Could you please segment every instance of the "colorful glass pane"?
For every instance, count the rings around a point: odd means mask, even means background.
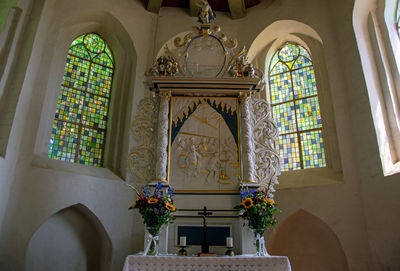
[[[107,47],[107,43],[105,47],[105,52],[111,60],[112,61],[113,61],[112,54],[108,46]]]
[[[280,62],[278,62],[273,68],[270,72],[270,75],[281,74],[279,73],[287,72],[289,71],[289,67],[284,63]]]
[[[321,128],[322,126],[322,122],[320,114],[320,110],[318,101],[318,97],[312,97],[310,98],[301,99],[295,101],[298,130],[303,131],[312,129]]]
[[[92,93],[87,93],[84,104],[82,123],[85,125],[96,128],[106,129],[107,119],[107,114],[109,102],[107,98],[91,94]]]
[[[293,98],[293,94],[291,86],[290,73],[284,73],[282,74],[276,75],[270,77],[270,81],[271,103],[275,104],[292,100]]]
[[[113,75],[113,61],[111,52],[107,45],[101,37],[96,34],[84,34],[73,41],[69,50],[66,62],[64,75],[59,97],[50,141],[49,152],[49,158],[72,162],[78,162],[87,165],[102,166],[105,134],[107,125],[109,101]]]
[[[317,93],[317,89],[314,71],[310,55],[306,49],[294,43],[287,43],[274,54],[270,67],[269,88],[273,114],[277,122],[278,129],[280,134],[277,146],[278,151],[283,161],[282,170],[284,171],[308,168],[324,167],[326,166],[322,135],[322,123]]]
[[[296,59],[299,54],[300,51],[297,45],[289,43],[291,44],[287,44],[283,47],[279,51],[278,55],[280,60],[284,62],[291,62]]]
[[[310,66],[312,65],[311,61],[307,58],[302,56],[299,56],[293,64],[293,69],[297,69],[305,67]]]
[[[300,51],[300,55],[301,55],[309,59],[311,59],[311,57],[307,50],[303,47],[301,46],[296,46],[298,47]]]
[[[55,117],[55,119],[66,121],[73,122],[81,118],[82,110],[82,105],[84,98],[84,92],[78,90],[65,87],[61,85],[61,92],[59,96]]]
[[[303,68],[292,72],[294,96],[296,100],[297,99],[305,97],[317,95],[317,89],[315,77],[314,72],[314,70],[312,66],[304,68]]]
[[[102,158],[103,154],[105,133],[104,131],[86,128],[83,128],[81,132],[81,143],[79,147],[79,155],[78,157],[79,163],[87,165],[102,166]]]
[[[52,130],[52,134],[50,140],[50,145],[48,154],[50,158],[70,162],[75,162],[75,155],[78,139],[78,125],[66,122],[59,120],[54,120]]]
[[[294,170],[301,169],[300,154],[300,153],[297,134],[295,132],[294,134],[280,135],[278,138],[277,150],[282,160],[283,164],[281,170],[285,171],[290,170]]]
[[[295,114],[294,105],[293,101],[288,103],[284,103],[273,107],[273,114],[277,122],[278,128],[278,130],[280,134],[284,134],[292,132],[296,132],[296,121]]]
[[[301,138],[302,157],[303,159],[304,168],[309,168],[324,167],[326,166],[324,149],[323,142],[322,134],[320,130],[318,131],[311,131],[300,134]]]
[[[78,44],[84,43],[83,42],[84,38],[86,34],[84,34],[80,36],[75,39],[72,43],[70,47],[72,48],[73,47]]]
[[[113,68],[113,64],[111,58],[105,53],[103,53],[94,58],[93,61],[94,62],[101,65],[106,66],[110,68]]]
[[[104,41],[100,38],[100,36],[93,34],[89,34],[85,36],[84,40],[84,44],[87,49],[88,50],[93,53],[97,53],[96,54],[100,53],[105,49],[105,45]]]
[[[271,62],[270,63],[270,68],[271,66],[270,70],[270,74],[271,74],[273,69],[278,62],[280,61],[278,55],[279,54],[275,54],[272,58]]]
[[[64,74],[64,80],[63,85],[67,87],[71,87],[79,89],[84,90],[86,89],[89,70],[90,64],[90,62],[74,56],[70,55],[67,56],[67,57],[65,69]]]
[[[75,46],[70,48],[68,52],[68,54],[73,55],[78,57],[83,58],[87,60],[90,60],[90,56],[86,49],[85,48],[82,44],[79,44]]]
[[[88,91],[97,95],[108,97],[110,97],[110,93],[113,73],[113,70],[109,68],[93,63],[92,64],[92,69],[91,67],[92,72],[90,74],[89,80]]]

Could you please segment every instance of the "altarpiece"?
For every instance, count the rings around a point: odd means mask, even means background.
[[[193,31],[183,37],[175,38],[172,48],[165,46],[163,54],[158,56],[153,66],[147,71],[147,86],[153,94],[151,98],[145,98],[139,102],[137,115],[130,130],[135,143],[129,155],[129,164],[131,172],[136,178],[136,186],[161,182],[174,188],[183,195],[201,195],[209,201],[211,194],[216,197],[229,195],[232,201],[236,199],[241,186],[255,187],[267,191],[269,198],[273,199],[274,187],[278,182],[277,178],[280,173],[280,160],[274,145],[278,131],[272,117],[271,107],[267,101],[257,98],[264,85],[264,75],[247,60],[245,47],[238,49],[238,41],[223,34],[220,27],[211,25],[210,21],[216,16],[204,6],[204,12],[199,14],[200,25],[193,27]],[[183,199],[190,205],[199,209],[203,207],[201,201],[196,205],[193,200]],[[177,203],[178,209],[184,209],[186,204]],[[230,233],[240,239],[240,233]],[[238,231],[238,227],[231,227],[231,231]],[[172,239],[177,239],[177,229]],[[231,218],[236,215],[228,214]]]

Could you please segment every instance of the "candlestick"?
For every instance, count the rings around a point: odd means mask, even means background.
[[[180,239],[179,245],[182,246],[186,246],[186,236],[181,236]]]
[[[231,237],[226,237],[226,247],[233,247],[233,238]]]
[[[228,250],[225,253],[226,256],[233,256],[235,255],[232,249],[233,247],[233,238],[231,237],[227,237],[226,240],[226,246]]]
[[[181,256],[187,256],[187,252],[185,248],[188,246],[178,246],[181,248],[178,252],[178,255]]]

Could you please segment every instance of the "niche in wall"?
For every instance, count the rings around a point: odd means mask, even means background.
[[[300,271],[318,270],[321,271],[348,271],[347,259],[342,247],[336,235],[325,222],[311,214],[301,209],[290,216],[277,227],[276,233],[272,236],[268,250],[271,255],[288,255],[293,270]]]
[[[31,271],[51,270],[66,271],[74,270],[75,271],[88,270],[97,271],[110,269],[111,253],[111,242],[101,223],[95,215],[86,207],[80,204],[66,208],[49,217],[37,230],[30,241],[27,252],[26,270]]]

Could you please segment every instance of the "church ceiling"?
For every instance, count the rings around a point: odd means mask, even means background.
[[[209,2],[213,10],[216,11],[229,12],[229,7],[228,0],[210,0],[207,2]],[[173,7],[190,8],[189,1],[185,0],[163,0],[162,2],[162,6],[169,7]],[[256,5],[260,3],[261,0],[244,0],[245,8],[248,8]]]
[[[255,6],[259,4],[263,0],[208,0],[209,3],[214,11],[229,12],[233,20],[244,17],[246,12],[246,9]],[[196,4],[197,0],[144,0],[145,2],[146,9],[157,14],[161,6],[166,7],[171,7],[186,8],[191,16],[198,16],[199,8]]]

